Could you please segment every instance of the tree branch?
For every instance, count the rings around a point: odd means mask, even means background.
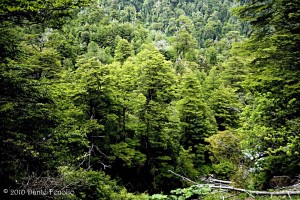
[[[220,189],[230,190],[247,193],[249,194],[262,195],[269,195],[274,196],[289,195],[287,196],[294,195],[300,195],[300,191],[273,191],[275,192],[261,191],[249,190],[240,188],[236,188],[231,186],[224,185],[206,184],[200,184],[192,180],[174,172],[170,170],[167,170],[176,176],[180,177],[181,178],[185,181],[191,182],[200,188],[207,187],[207,186],[211,188]],[[225,183],[230,183],[230,181],[224,181],[216,179],[212,179],[210,180],[215,180],[216,182]]]

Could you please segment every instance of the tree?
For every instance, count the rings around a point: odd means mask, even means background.
[[[176,81],[175,74],[171,67],[170,62],[165,61],[163,57],[155,47],[151,45],[147,45],[137,56],[137,67],[139,65],[138,92],[144,95],[145,99],[142,107],[138,114],[141,123],[141,127],[137,133],[140,139],[142,146],[141,152],[147,156],[147,160],[143,169],[146,182],[151,183],[151,188],[147,188],[152,191],[157,191],[163,188],[166,190],[171,187],[173,187],[173,182],[167,170],[176,167],[176,159],[180,148],[179,141],[178,123],[179,121],[173,110],[175,106],[171,103],[175,98],[175,91]]]
[[[83,5],[84,1],[79,1],[75,2],[71,1],[47,1],[42,4],[37,1],[1,1],[0,6],[0,33],[1,37],[0,42],[1,46],[0,61],[0,77],[1,81],[0,88],[1,93],[0,98],[0,108],[1,144],[0,148],[2,153],[1,170],[0,174],[1,178],[1,188],[10,186],[15,188],[34,173],[41,174],[53,170],[53,164],[55,160],[48,161],[54,153],[52,147],[48,142],[48,138],[52,135],[59,122],[58,118],[54,113],[55,104],[49,91],[48,84],[58,75],[56,70],[60,68],[60,57],[57,52],[52,48],[43,48],[46,42],[42,36],[46,33],[47,27],[59,27],[74,13],[76,9]],[[33,43],[32,36],[42,40],[38,43]]]
[[[28,20],[29,24],[34,23],[42,24],[46,27],[57,27],[61,26],[65,23],[67,18],[72,17],[75,11],[82,6],[87,5],[87,1],[85,0],[74,1],[70,0],[63,1],[59,0],[49,1],[42,3],[35,1],[23,1],[14,0],[10,1],[2,1],[0,4],[0,13],[1,13],[0,17],[1,21],[9,21],[18,24],[24,23],[24,20]]]
[[[216,122],[212,112],[204,101],[203,96],[201,91],[201,87],[200,83],[193,74],[187,73],[183,78],[182,82],[183,84],[180,93],[181,98],[178,102],[178,107],[181,125],[182,139],[181,137],[183,148],[187,149],[191,148],[191,152],[196,155],[194,162],[195,168],[201,169],[202,165],[207,164],[206,161],[209,159],[206,157],[205,144],[205,138],[206,138],[216,133]]]
[[[140,180],[144,180],[144,175],[141,171],[146,161],[146,156],[142,151],[140,139],[138,132],[141,128],[143,126],[138,116],[139,111],[142,109],[145,99],[143,95],[137,92],[138,65],[136,65],[134,58],[128,58],[122,65],[119,62],[115,62],[108,66],[117,90],[116,101],[118,108],[117,112],[115,112],[117,116],[115,125],[116,127],[115,131],[109,135],[110,139],[108,143],[109,149],[106,150],[110,163],[113,167],[107,172],[115,177],[119,177],[122,181],[122,184],[127,187],[131,191],[145,190],[145,182],[141,182]]]
[[[206,56],[208,61],[211,66],[212,66],[216,65],[218,61],[217,58],[217,53],[218,55],[216,48],[212,46],[208,48],[207,49]]]
[[[237,128],[239,125],[239,115],[241,112],[242,106],[240,101],[237,95],[236,94],[236,90],[230,87],[231,86],[226,86],[222,83],[218,88],[211,92],[210,96],[208,100],[208,104],[212,110],[213,110],[216,121],[218,125],[218,129],[221,131],[232,128]]]
[[[185,16],[181,15],[183,16],[180,16],[177,23],[178,23],[178,27],[174,38],[173,37],[174,42],[174,46],[175,52],[177,59],[180,58],[185,58],[187,53],[192,54],[194,49],[197,45],[197,41],[196,40],[191,33],[193,28],[193,27],[189,18]]]
[[[205,140],[209,143],[208,148],[211,154],[210,158],[213,164],[214,173],[220,178],[225,179],[232,179],[233,177],[232,176],[236,173],[243,158],[243,155],[241,151],[240,144],[241,139],[239,138],[240,136],[235,132],[231,130],[227,130],[225,131],[221,131],[216,134],[213,135]]]
[[[300,91],[299,72],[296,68],[300,65],[298,56],[299,52],[299,15],[297,11],[300,5],[298,1],[284,1],[264,1],[262,2],[250,1],[243,2],[242,6],[236,9],[236,13],[245,20],[248,20],[253,28],[253,32],[249,40],[244,43],[243,48],[240,49],[240,54],[250,59],[244,61],[251,75],[247,77],[243,84],[249,93],[248,105],[245,110],[244,124],[243,129],[244,133],[254,135],[257,141],[249,138],[245,141],[247,151],[251,151],[254,147],[256,153],[260,155],[259,158],[253,157],[260,163],[264,163],[261,170],[264,174],[263,187],[272,176],[281,175],[287,175],[292,176],[296,174],[295,167],[300,162],[298,157],[299,147],[295,144],[299,143],[299,139],[297,135],[299,132],[299,102],[297,99]]]
[[[115,60],[121,62],[123,64],[126,59],[130,56],[132,55],[132,47],[129,42],[125,39],[119,39],[119,42],[118,40],[117,45],[115,51]]]

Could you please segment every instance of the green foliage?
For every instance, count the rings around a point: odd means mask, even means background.
[[[221,161],[217,164],[213,164],[213,166],[212,167],[214,172],[218,177],[219,178],[223,180],[230,180],[231,177],[234,172],[235,174],[235,163],[231,163],[233,162],[226,160],[222,160],[224,161]]]
[[[212,160],[213,164],[213,169],[215,173],[220,179],[224,179],[226,180],[230,179],[233,174],[235,174],[236,171],[242,159],[243,159],[241,150],[240,145],[240,136],[235,132],[229,130],[227,131],[223,131],[211,136],[205,140],[209,143],[208,148],[212,156],[209,158]]]
[[[193,51],[196,46],[196,40],[191,34],[191,27],[190,20],[184,16],[180,16],[179,20],[179,30],[175,33],[175,37],[173,39],[175,54],[177,58],[183,58],[187,57],[187,55],[193,54]]]
[[[212,47],[209,47],[207,50],[207,59],[209,63],[209,64],[213,66],[217,64],[218,60],[217,62],[217,52],[216,48]]]
[[[169,179],[170,175],[167,170],[173,168],[176,164],[176,159],[179,149],[179,143],[178,120],[172,111],[174,107],[171,103],[175,96],[175,87],[176,81],[175,74],[171,67],[170,62],[166,61],[156,48],[152,46],[146,46],[137,56],[137,63],[140,75],[138,79],[138,92],[143,94],[146,98],[140,111],[138,114],[142,124],[141,128],[138,132],[142,146],[142,152],[146,153],[148,166],[146,165],[149,169],[148,173],[154,178],[153,183],[153,189],[161,188],[163,183],[165,188],[170,187],[170,185],[166,185],[165,179]]]
[[[221,131],[231,128],[235,128],[238,127],[239,123],[239,115],[241,111],[242,106],[236,94],[236,90],[232,88],[228,87],[225,87],[222,83],[218,88],[211,92],[210,97],[208,100],[210,107],[214,112],[215,113],[214,115],[216,119],[218,125],[218,129]]]
[[[72,16],[76,10],[82,6],[87,5],[87,0],[81,0],[77,1],[67,0],[64,1],[58,0],[49,1],[42,3],[38,1],[22,1],[14,0],[12,1],[2,1],[0,5],[1,21],[11,21],[22,24],[22,20],[27,20],[30,22],[43,24],[49,27],[56,27],[60,26],[65,23],[66,18]]]
[[[187,199],[195,198],[216,199],[221,194],[208,188],[192,187],[174,190],[187,184],[173,177],[169,170],[185,175],[192,179],[212,173],[221,179],[232,179],[238,187],[265,189],[271,186],[274,176],[296,176],[299,166],[299,132],[300,128],[299,103],[299,22],[299,1],[240,1],[240,6],[234,1],[199,0],[191,1],[139,1],[100,0],[90,2],[89,7],[86,0],[58,0],[44,1],[5,0],[0,2],[0,130],[2,159],[0,165],[1,186],[16,188],[28,181],[30,177],[46,175],[55,179],[62,175],[74,188],[76,196],[67,196],[74,199]],[[173,190],[170,195],[158,194],[151,196],[128,193],[124,186],[131,192],[168,193]],[[230,13],[233,6],[234,12],[246,21],[242,22]],[[232,198],[247,198],[243,195]],[[231,194],[223,193],[226,198]]]
[[[204,164],[206,159],[205,147],[205,138],[210,136],[216,132],[216,123],[211,111],[207,105],[204,102],[201,91],[200,83],[193,74],[188,73],[184,76],[182,81],[181,98],[178,102],[178,107],[181,124],[182,140],[182,144],[185,149],[191,148],[191,152],[195,154],[195,158],[193,162],[196,167],[199,168]]]
[[[167,195],[155,194],[151,196],[150,197],[151,200],[171,199],[174,200],[182,200],[194,198],[200,198],[204,197],[210,193],[211,192],[211,188],[207,187],[199,187],[195,185],[185,188],[181,188],[174,190],[172,190],[170,195]]]
[[[197,177],[199,173],[200,172],[195,169],[196,166],[194,165],[196,157],[194,153],[192,153],[192,149],[191,147],[187,150],[185,150],[182,146],[180,153],[179,151],[178,162],[177,171],[180,172],[184,172],[185,175],[193,179]]]
[[[125,142],[123,142],[116,144],[112,144],[111,146],[114,156],[120,159],[124,162],[124,165],[126,165],[129,167],[137,165],[142,165],[144,164],[146,160],[146,156],[140,152],[135,150],[136,146],[138,146],[138,141],[134,141],[128,138],[126,138]]]
[[[55,76],[60,66],[59,60],[59,55],[52,49],[43,49],[46,51],[36,51],[33,53],[32,49],[26,47],[30,41],[22,42],[26,32],[24,28],[16,26],[11,23],[1,21],[0,25],[1,29],[0,33],[12,37],[6,41],[6,36],[1,38],[1,47],[5,52],[1,53],[0,74],[1,83],[0,86],[0,123],[1,133],[0,137],[3,142],[0,147],[2,154],[1,171],[0,176],[4,185],[10,185],[15,186],[17,181],[19,181],[33,173],[40,173],[52,168],[54,162],[45,163],[53,153],[52,148],[47,141],[53,132],[59,120],[53,111],[55,107],[53,100],[48,91],[48,78],[51,79]],[[34,70],[39,68],[38,72]],[[15,26],[15,30],[11,29]]]
[[[228,159],[232,160],[233,161],[239,161],[241,154],[239,146],[240,140],[239,136],[240,137],[237,133],[230,130],[219,132],[216,134],[206,139],[210,144],[208,148],[209,148],[211,152],[217,160]]]
[[[117,44],[115,52],[115,60],[120,62],[123,63],[124,63],[124,62],[128,57],[132,55],[132,48],[128,41],[125,39],[120,39]]]
[[[110,179],[110,177],[106,175],[102,172],[94,171],[88,171],[81,169],[76,170],[69,167],[61,167],[59,170],[63,176],[65,182],[74,185],[74,182],[76,182],[76,186],[73,186],[72,191],[75,193],[69,196],[72,199],[116,199],[137,200],[148,199],[146,195],[138,195],[136,196],[130,193],[127,193],[126,189],[118,186],[116,182]]]
[[[295,22],[299,17],[296,10],[299,8],[299,2],[289,1],[275,1],[255,2],[250,1],[245,3],[234,11],[242,18],[249,21],[253,28],[253,33],[248,41],[243,43],[243,48],[239,48],[240,55],[249,58],[243,62],[248,69],[251,76],[247,76],[243,84],[244,88],[248,91],[247,105],[243,114],[243,123],[242,134],[248,138],[243,141],[244,147],[246,152],[250,152],[251,161],[249,165],[253,167],[256,174],[258,170],[262,172],[261,179],[254,174],[256,180],[261,183],[259,187],[268,187],[266,182],[274,176],[282,175],[293,176],[296,174],[295,165],[299,165],[299,159],[297,155],[291,153],[290,148],[297,154],[299,148],[293,145],[299,139],[293,135],[298,133],[297,124],[299,118],[298,111],[298,101],[294,101],[298,94],[299,80],[299,74],[295,67],[299,66],[299,62],[296,58],[295,53],[300,53],[295,43],[299,43],[298,23]],[[297,126],[291,126],[290,122],[294,123]],[[289,166],[285,163],[294,163]],[[292,5],[294,9],[290,9]]]

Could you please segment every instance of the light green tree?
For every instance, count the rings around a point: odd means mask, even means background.
[[[133,49],[131,44],[125,39],[119,39],[119,42],[118,40],[117,45],[115,51],[115,60],[121,62],[123,64],[126,59],[131,56],[132,56],[133,52]]]
[[[175,100],[175,96],[176,78],[170,62],[164,60],[164,58],[155,47],[151,45],[147,45],[137,56],[138,76],[138,92],[144,95],[145,97],[142,108],[138,113],[138,116],[141,122],[141,127],[137,133],[140,139],[142,146],[142,152],[148,157],[144,168],[146,180],[152,183],[152,190],[157,190],[163,186],[166,189],[172,187],[172,181],[171,176],[168,170],[172,169],[176,166],[178,153],[180,149],[179,138],[179,120],[174,109],[173,101]]]

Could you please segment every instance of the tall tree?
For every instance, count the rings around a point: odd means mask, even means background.
[[[137,56],[137,63],[139,67],[138,90],[141,93],[146,97],[143,106],[138,115],[142,123],[141,128],[138,133],[142,144],[142,152],[148,157],[144,167],[146,179],[148,183],[150,182],[152,186],[148,190],[161,190],[162,188],[167,189],[172,187],[172,181],[166,181],[171,178],[168,169],[172,169],[176,165],[178,153],[180,148],[179,144],[178,119],[173,110],[175,106],[171,103],[175,98],[175,94],[176,78],[170,62],[164,60],[164,58],[155,47],[151,45],[147,45]]]
[[[48,158],[53,154],[51,146],[47,145],[47,139],[53,132],[58,123],[58,119],[53,112],[55,106],[52,98],[49,93],[48,80],[54,78],[56,72],[51,71],[60,68],[59,55],[53,48],[44,48],[45,39],[47,27],[56,28],[61,28],[61,25],[67,21],[80,6],[84,5],[85,1],[61,1],[49,1],[42,3],[38,1],[1,1],[0,6],[0,42],[1,46],[0,61],[0,76],[1,82],[0,89],[1,93],[0,98],[0,105],[1,143],[1,147],[2,157],[0,174],[1,178],[1,189],[4,185],[13,187],[17,184],[23,181],[34,173],[41,174],[48,170],[53,169],[51,164],[47,163]],[[40,46],[29,39],[34,32],[34,37]]]
[[[194,164],[196,168],[201,169],[208,159],[205,148],[205,138],[206,138],[216,133],[217,128],[215,119],[212,112],[208,106],[205,102],[202,94],[200,82],[194,75],[189,72],[183,78],[182,82],[182,86],[180,94],[181,100],[178,101],[178,107],[181,125],[182,139],[182,144],[185,149],[191,148],[191,152],[195,154],[195,159]]]
[[[300,41],[299,30],[299,12],[300,5],[299,1],[289,1],[285,0],[275,1],[262,1],[258,2],[253,0],[244,2],[236,11],[244,20],[248,20],[252,26],[253,32],[250,38],[243,46],[240,51],[242,55],[249,58],[246,63],[250,70],[250,74],[244,83],[245,88],[252,93],[252,101],[247,101],[250,105],[246,108],[245,113],[244,134],[250,131],[257,141],[253,138],[249,138],[247,144],[253,144],[252,149],[259,142],[258,148],[256,152],[265,158],[259,160],[264,163],[263,168],[264,176],[267,182],[272,176],[281,175],[296,175],[296,169],[300,162],[298,154],[299,154],[299,120],[299,93],[300,89],[299,74],[299,56],[300,51],[299,46]]]

